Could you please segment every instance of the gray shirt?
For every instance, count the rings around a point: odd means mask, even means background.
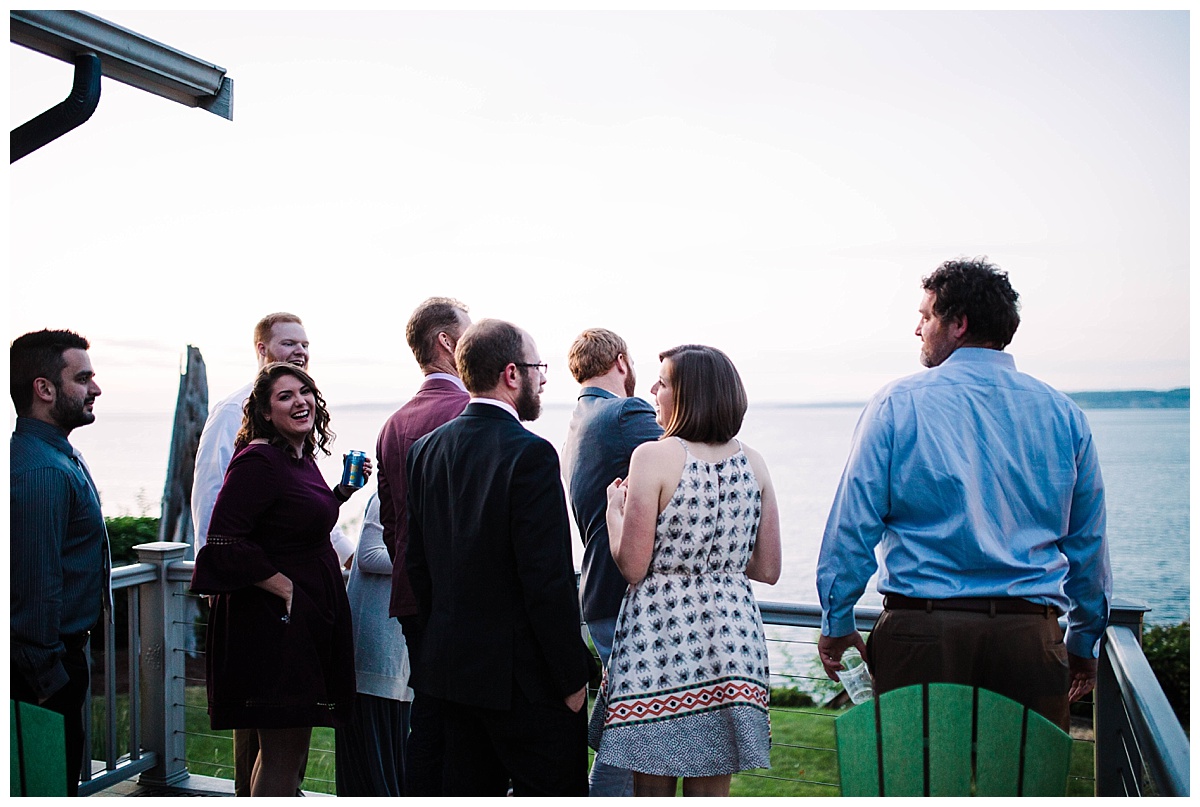
[[[400,622],[388,616],[392,582],[392,562],[383,540],[383,528],[380,521],[378,494],[372,494],[365,512],[362,530],[347,590],[353,618],[356,679],[358,692],[392,700],[412,701],[414,692],[407,686],[410,670],[409,655]]]
[[[36,419],[19,417],[10,442],[10,572],[11,590],[10,637],[12,662],[40,697],[49,697],[69,681],[61,661],[66,649],[61,637],[88,631],[97,623],[107,597],[110,562],[106,529],[97,492],[80,457],[59,428]]]

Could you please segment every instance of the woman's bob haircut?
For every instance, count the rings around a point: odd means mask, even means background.
[[[748,404],[745,388],[735,367],[727,355],[719,349],[702,345],[689,344],[671,348],[658,355],[673,391],[674,406],[670,421],[665,427],[663,438],[676,436],[689,441],[714,444],[724,443],[734,438],[740,430]]]

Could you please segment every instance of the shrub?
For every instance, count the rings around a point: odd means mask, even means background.
[[[158,541],[159,518],[123,516],[105,519],[110,543],[110,553],[114,567],[133,564],[138,562],[133,546]],[[124,596],[114,596],[114,638],[116,647],[125,648],[128,644],[127,626],[128,622],[128,598]],[[102,618],[93,631],[92,644],[93,652],[101,652],[107,625]]]
[[[140,544],[158,541],[159,517],[150,517],[122,516],[105,519],[109,537],[112,561],[114,566],[133,564],[137,562],[137,556],[131,547]]]
[[[1189,730],[1190,710],[1190,623],[1186,621],[1176,625],[1156,625],[1145,630],[1143,636],[1143,650],[1168,700],[1185,730]]]
[[[814,699],[808,694],[794,687],[772,687],[770,695],[770,707],[812,708],[816,705]]]

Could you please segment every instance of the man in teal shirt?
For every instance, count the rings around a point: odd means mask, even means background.
[[[77,795],[84,736],[83,707],[90,679],[85,650],[90,631],[110,601],[108,541],[97,491],[82,457],[66,439],[74,428],[94,422],[94,399],[101,394],[89,358],[87,340],[72,332],[44,330],[19,337],[10,347],[10,391],[18,417],[10,443],[11,591],[10,635],[11,663],[10,697],[61,713],[65,717],[68,794]]]
[[[1005,273],[982,261],[947,261],[926,279],[916,334],[922,340],[921,361],[929,370],[889,384],[872,398],[859,420],[849,458],[828,519],[818,563],[817,586],[823,617],[818,650],[826,673],[834,679],[844,650],[853,645],[865,654],[879,693],[916,683],[947,682],[981,686],[1017,700],[1066,729],[1069,725],[1068,704],[1094,689],[1099,642],[1108,621],[1111,581],[1106,535],[1104,487],[1089,424],[1070,398],[1018,370],[1005,350],[1019,323],[1018,298]],[[877,567],[876,546],[883,560],[878,583],[886,607],[866,645],[854,628],[853,607]],[[1057,620],[1063,612],[1069,617],[1065,641]]]

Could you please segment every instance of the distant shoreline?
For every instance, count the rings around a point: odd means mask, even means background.
[[[1178,388],[1173,390],[1161,391],[1144,390],[1071,392],[1067,393],[1082,409],[1188,409],[1190,405],[1190,388]],[[865,401],[806,402],[779,402],[751,403],[751,409],[827,409],[862,408],[866,405]],[[362,402],[335,406],[337,411],[367,410],[398,407],[401,402]],[[171,416],[173,412],[155,411],[151,412],[121,412],[121,416],[144,416],[148,415]],[[574,408],[575,401],[565,402],[544,402],[543,407],[557,409]]]
[[[1190,388],[1179,388],[1165,391],[1142,390],[1066,392],[1082,409],[1186,409],[1190,407]],[[861,408],[867,405],[865,401],[804,402],[780,402],[752,403],[750,408],[761,409]],[[376,403],[357,403],[337,406],[338,410],[370,409],[398,405],[380,402]],[[575,406],[573,402],[543,402],[545,407],[562,408]]]

